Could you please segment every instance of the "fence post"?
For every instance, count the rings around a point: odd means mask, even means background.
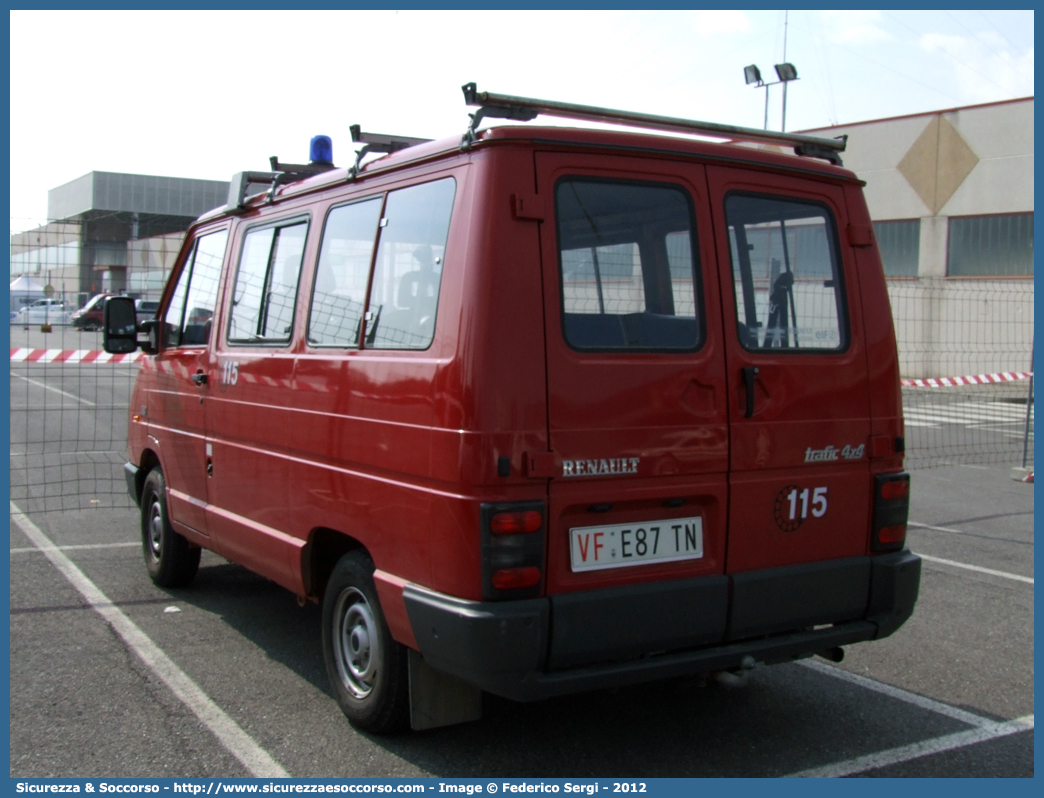
[[[1029,381],[1029,385],[1027,399],[1027,406],[1024,430],[1024,443],[1022,465],[1023,470],[1027,467],[1028,453],[1028,440],[1031,415],[1034,395],[1033,391],[1034,377],[1033,371],[1035,355],[1035,342],[1034,346],[1031,350],[1031,362],[1030,367],[1031,375]]]

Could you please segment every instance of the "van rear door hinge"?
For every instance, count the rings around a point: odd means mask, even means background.
[[[526,219],[539,221],[543,221],[545,217],[543,203],[540,197],[535,194],[516,193],[511,195],[513,216],[518,219]]]
[[[868,247],[873,245],[873,227],[870,225],[860,225],[851,224],[847,226],[848,240],[851,247]]]

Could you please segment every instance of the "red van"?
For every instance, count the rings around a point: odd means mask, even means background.
[[[817,655],[839,660],[844,645],[889,636],[911,615],[918,592],[921,560],[904,548],[909,491],[896,346],[881,262],[859,180],[839,164],[844,142],[483,93],[469,83],[465,99],[479,107],[464,138],[430,142],[352,132],[363,148],[351,168],[333,168],[326,137],[314,139],[313,163],[235,175],[227,206],[202,216],[189,230],[155,320],[135,325],[132,299],[109,298],[105,334],[107,351],[146,350],[131,403],[127,483],[142,512],[143,553],[152,580],[167,588],[189,584],[206,547],[322,605],[323,649],[333,689],[348,719],[363,729],[427,728],[479,717],[482,690],[521,701],[686,674],[740,676],[753,667]],[[514,125],[477,130],[485,116],[529,121],[539,114],[617,122],[626,129],[607,131]],[[731,144],[635,132],[627,127],[727,137]],[[387,153],[361,166],[365,153]]]

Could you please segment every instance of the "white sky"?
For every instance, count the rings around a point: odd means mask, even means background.
[[[784,60],[784,11],[374,12],[340,11],[308,12],[88,12],[68,11],[11,11],[11,230],[28,229],[46,219],[48,191],[93,170],[226,180],[242,169],[266,170],[271,154],[287,162],[307,162],[309,138],[319,132],[333,137],[335,162],[342,167],[355,159],[348,127],[357,122],[367,131],[435,138],[461,135],[468,122],[460,85],[475,80],[480,90],[756,127],[763,125],[765,90],[744,85],[743,66],[755,62],[766,80],[775,80],[773,65]],[[790,11],[785,54],[801,78],[788,89],[787,130],[798,130],[1034,95],[1033,11]],[[780,129],[781,86],[771,88],[769,128]]]

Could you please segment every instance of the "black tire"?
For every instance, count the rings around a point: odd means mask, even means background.
[[[96,331],[100,329],[100,324],[94,321],[88,321],[83,325],[82,329],[86,332],[92,332]]]
[[[164,477],[159,467],[154,467],[146,478],[141,496],[141,525],[143,552],[146,566],[153,582],[158,586],[171,588],[187,586],[196,575],[200,561],[201,549],[189,544],[188,540],[173,530],[170,524],[168,511]]]
[[[339,705],[352,725],[369,732],[385,735],[408,727],[409,713],[408,661],[406,648],[392,639],[379,603],[373,580],[374,564],[362,551],[353,551],[344,555],[337,563],[326,586],[323,605],[322,634],[324,658],[329,680]]]

